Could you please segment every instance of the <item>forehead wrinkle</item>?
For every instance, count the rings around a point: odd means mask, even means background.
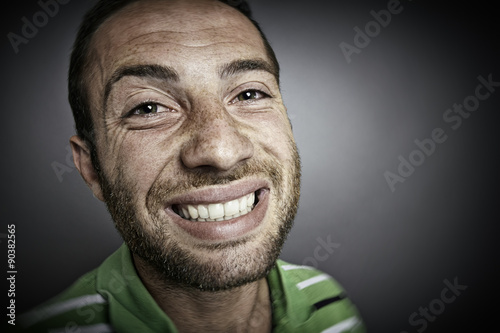
[[[151,46],[166,47],[168,52],[168,44],[178,45],[187,49],[192,48],[207,47],[240,42],[248,48],[258,49],[264,58],[269,60],[261,37],[257,30],[246,17],[234,9],[218,2],[213,2],[217,8],[210,5],[198,7],[195,13],[187,13],[182,10],[182,6],[163,7],[162,1],[151,1],[162,6],[146,6],[139,2],[131,4],[111,17],[101,25],[94,35],[91,48],[99,60],[95,59],[100,68],[94,67],[96,71],[100,72],[102,89],[97,99],[105,102],[101,94],[105,92],[107,76],[103,68],[126,63],[130,60],[137,63],[137,59],[151,52]],[[227,10],[227,15],[221,15],[220,8]],[[255,54],[251,58],[261,57]],[[161,59],[149,59],[155,62]],[[193,18],[198,18],[192,25]],[[233,37],[228,40],[229,35]],[[234,27],[239,27],[235,31]],[[105,66],[107,62],[110,66]]]
[[[144,18],[148,21],[161,21],[160,24],[166,23],[175,28],[181,24],[187,29],[197,25],[185,25],[185,20],[211,25],[210,29],[220,25],[220,22],[231,22],[230,16],[235,16],[246,17],[236,9],[230,5],[217,1],[153,1],[136,1],[129,4],[120,11],[116,13],[110,21],[118,17],[125,20],[134,21],[140,20],[145,23]],[[189,11],[186,11],[186,5],[189,5]]]
[[[191,39],[196,38],[200,39],[204,38],[205,32],[213,38],[214,34],[225,37],[230,30],[235,37],[244,34],[248,37],[258,32],[251,22],[242,14],[235,9],[217,1],[206,2],[202,7],[193,6],[189,8],[195,12],[186,11],[182,4],[168,4],[163,1],[151,1],[149,6],[139,2],[132,3],[103,23],[96,35],[100,32],[102,37],[108,40],[107,46],[115,43],[115,47],[119,48],[128,43],[132,43],[137,39],[148,38],[148,35],[159,33],[182,34],[191,34]],[[171,39],[176,36],[167,36]],[[223,8],[225,13],[220,13]]]
[[[185,47],[199,47],[223,44],[229,44],[241,42],[261,45],[260,37],[251,41],[248,35],[246,36],[239,34],[233,36],[233,39],[228,40],[224,31],[215,31],[212,29],[201,29],[200,31],[208,30],[211,34],[203,35],[190,33],[166,31],[166,30],[150,32],[139,35],[125,41],[115,47],[116,49],[127,48],[135,48],[143,46],[162,44],[166,44],[179,45]]]
[[[155,46],[157,46],[161,44],[169,44],[174,45],[181,46],[185,48],[201,48],[220,45],[227,44],[234,44],[234,42],[224,42],[220,41],[222,42],[214,42],[206,44],[200,45],[187,45],[182,43],[170,42],[161,42],[163,43],[155,42],[151,42],[138,44],[133,47],[136,48],[139,46],[157,45]],[[128,56],[140,54],[145,53],[151,53],[151,49],[146,49],[144,50],[139,50],[134,53],[127,55]]]

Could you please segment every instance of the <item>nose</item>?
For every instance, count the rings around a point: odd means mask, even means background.
[[[190,127],[191,137],[187,144],[183,146],[181,157],[183,164],[188,168],[192,169],[202,167],[210,167],[219,171],[226,171],[230,170],[240,162],[252,157],[254,153],[254,148],[252,143],[248,137],[241,132],[242,125],[237,122],[228,112],[219,106],[217,112],[205,112],[201,115],[196,116],[197,120],[192,123]]]

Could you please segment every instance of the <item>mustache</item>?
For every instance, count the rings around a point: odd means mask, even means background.
[[[218,185],[225,185],[238,180],[254,176],[263,177],[269,179],[274,187],[278,189],[283,177],[282,172],[283,168],[281,164],[277,161],[262,160],[258,161],[252,160],[253,161],[244,162],[233,170],[223,172],[206,169],[189,170],[181,173],[174,179],[164,179],[160,176],[147,193],[146,204],[149,209],[161,203],[167,198],[201,188]]]

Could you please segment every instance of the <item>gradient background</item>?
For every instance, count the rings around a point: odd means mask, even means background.
[[[475,92],[478,75],[500,81],[498,12],[493,4],[437,5],[429,1],[401,1],[403,9],[348,65],[339,47],[340,42],[353,43],[355,25],[362,28],[373,19],[369,11],[387,9],[387,1],[273,1],[253,0],[253,10],[276,52],[282,66],[282,89],[303,161],[303,186],[300,207],[295,226],[284,249],[282,259],[296,263],[310,263],[322,238],[338,244],[331,255],[317,259],[317,266],[340,281],[360,310],[370,332],[416,332],[418,327],[410,326],[409,316],[440,296],[446,279],[469,287],[424,331],[429,332],[450,332],[474,324],[474,332],[497,326],[499,261],[497,248],[498,198],[500,86],[456,131],[442,120],[444,111]],[[68,139],[74,133],[71,112],[67,101],[66,76],[69,52],[81,17],[94,1],[74,0],[60,7],[59,13],[15,54],[6,36],[9,31],[20,34],[23,15],[30,19],[40,8],[35,0],[5,1],[2,8],[1,81],[2,114],[1,119],[1,170],[3,187],[0,234],[1,257],[6,257],[7,224],[16,224],[17,260],[16,303],[19,314],[59,292],[85,272],[95,267],[120,245],[121,241],[103,204],[94,198],[75,169],[63,174],[61,182],[52,168],[53,162],[68,164]],[[383,176],[385,171],[397,172],[399,154],[407,157],[416,147],[413,140],[426,138],[439,126],[449,138],[403,183],[398,183],[393,194]]]

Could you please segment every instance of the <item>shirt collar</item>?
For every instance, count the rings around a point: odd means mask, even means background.
[[[99,268],[97,274],[97,291],[107,298],[109,303],[109,321],[116,331],[131,331],[148,333],[159,332],[177,332],[176,328],[171,320],[161,309],[145,287],[137,273],[132,258],[130,251],[124,243],[120,248],[105,261]]]
[[[130,249],[123,243],[120,248],[109,257],[105,261],[97,270],[97,279],[96,283],[97,291],[109,301],[109,323],[118,331],[139,331],[144,333],[165,332],[178,332],[171,320],[157,304],[140,279],[134,265]],[[282,263],[280,259],[267,277],[272,302],[273,318],[273,327],[293,327],[306,320],[311,311],[301,299],[302,295],[294,293],[294,289],[287,285],[284,272],[281,268]],[[291,302],[287,301],[292,297],[297,301]]]

